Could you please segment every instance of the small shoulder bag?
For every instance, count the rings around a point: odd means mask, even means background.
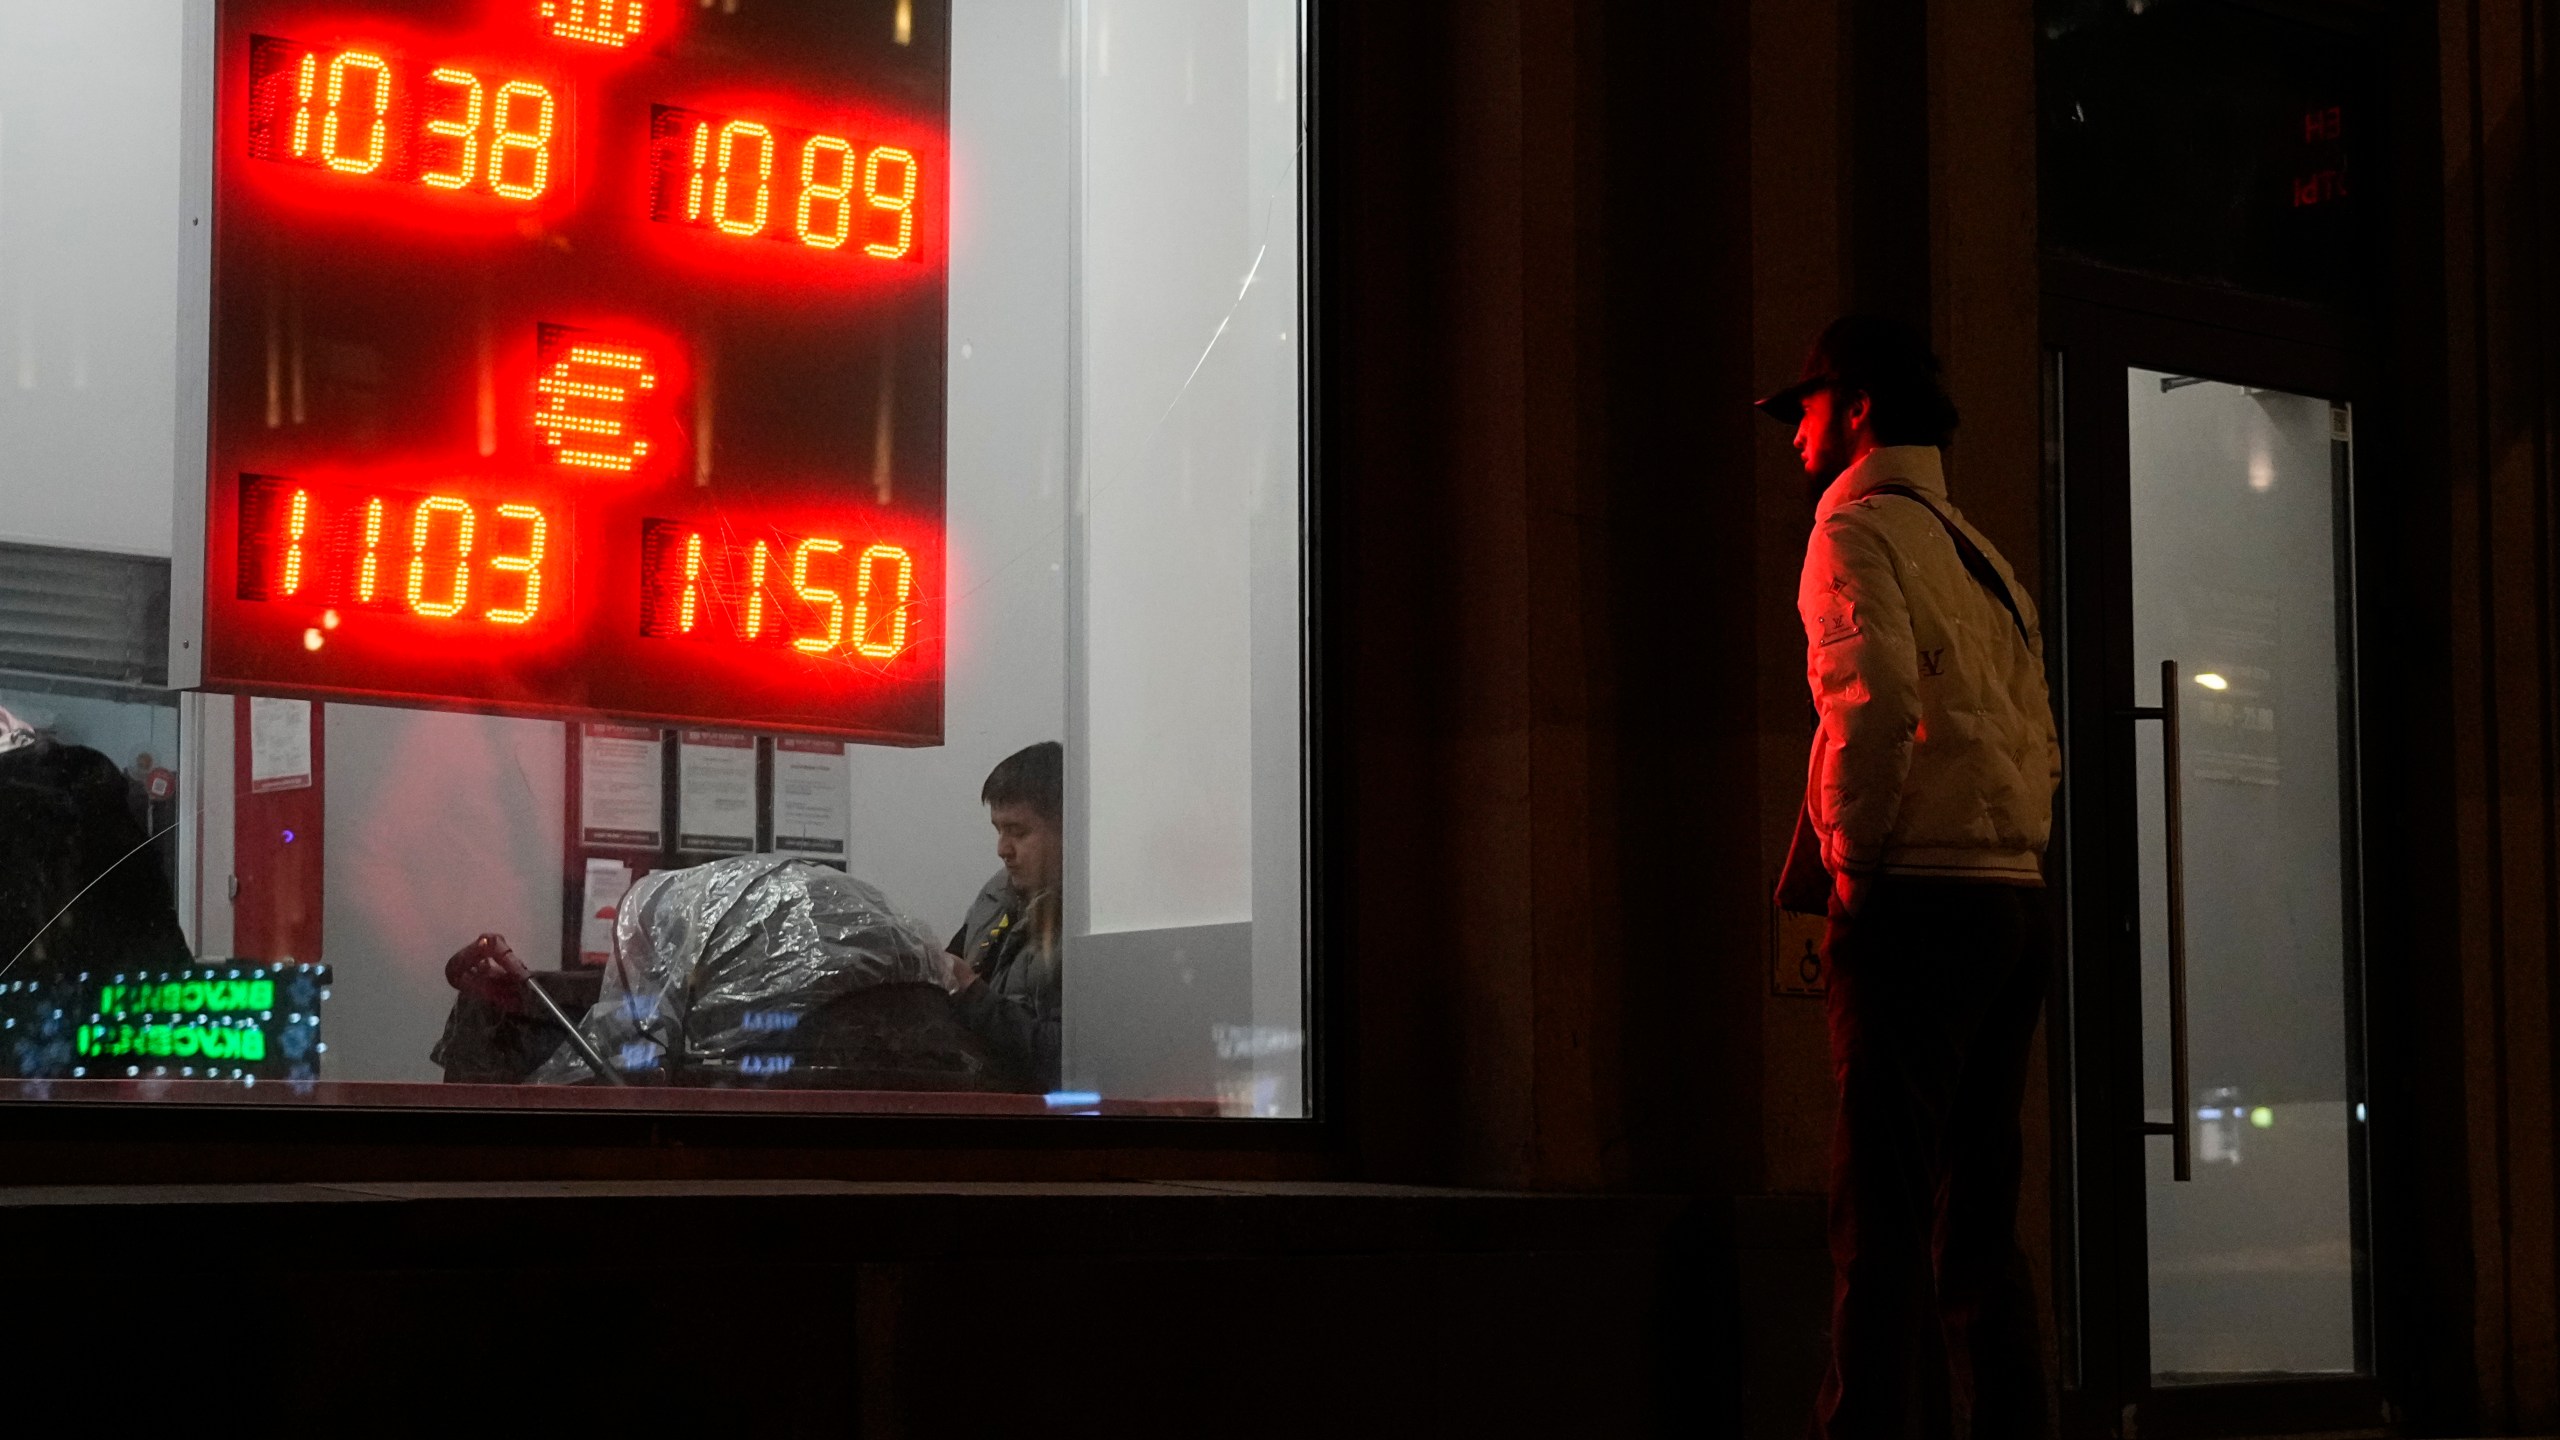
[[[1982,587],[2000,602],[2011,618],[2019,637],[2032,653],[2033,647],[2023,622],[2022,613],[2007,585],[1982,549],[1922,493],[1908,486],[1887,483],[1868,493],[1894,495],[1917,502],[1936,519],[1950,538],[1964,567]]]

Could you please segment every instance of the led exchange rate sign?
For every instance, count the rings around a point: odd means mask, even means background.
[[[519,203],[540,200],[552,188],[554,147],[567,150],[562,100],[552,85],[528,79],[489,77],[450,65],[395,64],[392,58],[365,48],[324,51],[273,36],[252,37],[248,152],[253,158],[453,191],[478,190]]]
[[[214,51],[207,462],[201,516],[182,516],[203,619],[178,626],[180,675],[210,688],[563,716],[601,715],[930,745],[942,736],[948,15],[938,0],[762,0],[734,7],[645,0],[219,0]]]

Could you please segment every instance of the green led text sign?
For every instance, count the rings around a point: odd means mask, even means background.
[[[274,1007],[275,985],[272,979],[262,977],[245,979],[194,979],[101,985],[95,1009],[103,1014],[138,1013],[163,1014],[230,1014],[268,1011]]]
[[[84,1057],[142,1057],[254,1062],[267,1058],[266,1034],[254,1024],[229,1025],[204,1023],[103,1023],[78,1026],[75,1039],[75,1052]]]
[[[331,994],[331,967],[309,962],[231,960],[207,964],[0,982],[0,1078],[94,1080],[317,1080],[328,1048],[322,1037],[322,1011]]]

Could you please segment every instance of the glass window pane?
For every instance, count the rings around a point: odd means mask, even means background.
[[[158,907],[179,944],[72,951],[57,920],[0,974],[16,1009],[70,1026],[66,1053],[0,1057],[19,1098],[401,1103],[1297,1117],[1303,1114],[1301,18],[1289,0],[767,0],[728,6],[421,7],[230,0],[201,34],[156,0],[0,14],[0,422],[32,440],[0,456],[0,532],[70,551],[164,556],[173,569],[168,690],[72,696],[76,671],[0,678],[21,744],[0,762],[76,825],[81,795],[40,765],[95,750],[139,787],[171,768]],[[34,912],[118,863],[89,856],[0,878]],[[168,735],[85,715],[91,702],[142,707]]]
[[[2334,301],[2351,298],[2388,213],[2387,117],[2370,59],[2361,47],[2322,25],[2229,1],[2039,0],[2039,204],[2043,243],[2073,257],[2255,293]]]
[[[2192,1117],[2171,1094],[2164,775],[2154,727],[2147,726],[2136,764],[2141,830],[2147,1119],[2192,1125],[2193,1180],[2175,1183],[2167,1145],[2147,1146],[2152,1370],[2163,1382],[2354,1371],[2357,1365],[2357,1266],[2347,988],[2353,968],[2352,833],[2343,782],[2350,757],[2343,519],[2351,443],[2350,412],[2323,399],[2136,369],[2129,373],[2136,696],[2151,704],[2165,659],[2180,663],[2179,708]]]

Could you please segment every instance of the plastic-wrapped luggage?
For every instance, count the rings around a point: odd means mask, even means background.
[[[892,908],[879,889],[822,864],[762,854],[647,875],[622,899],[601,994],[578,1028],[629,1084],[751,1084],[980,1089],[989,1083],[985,1052],[952,1015],[942,988],[941,944]],[[596,1079],[573,1047],[564,1043],[534,1076],[537,1083],[574,1084]]]

